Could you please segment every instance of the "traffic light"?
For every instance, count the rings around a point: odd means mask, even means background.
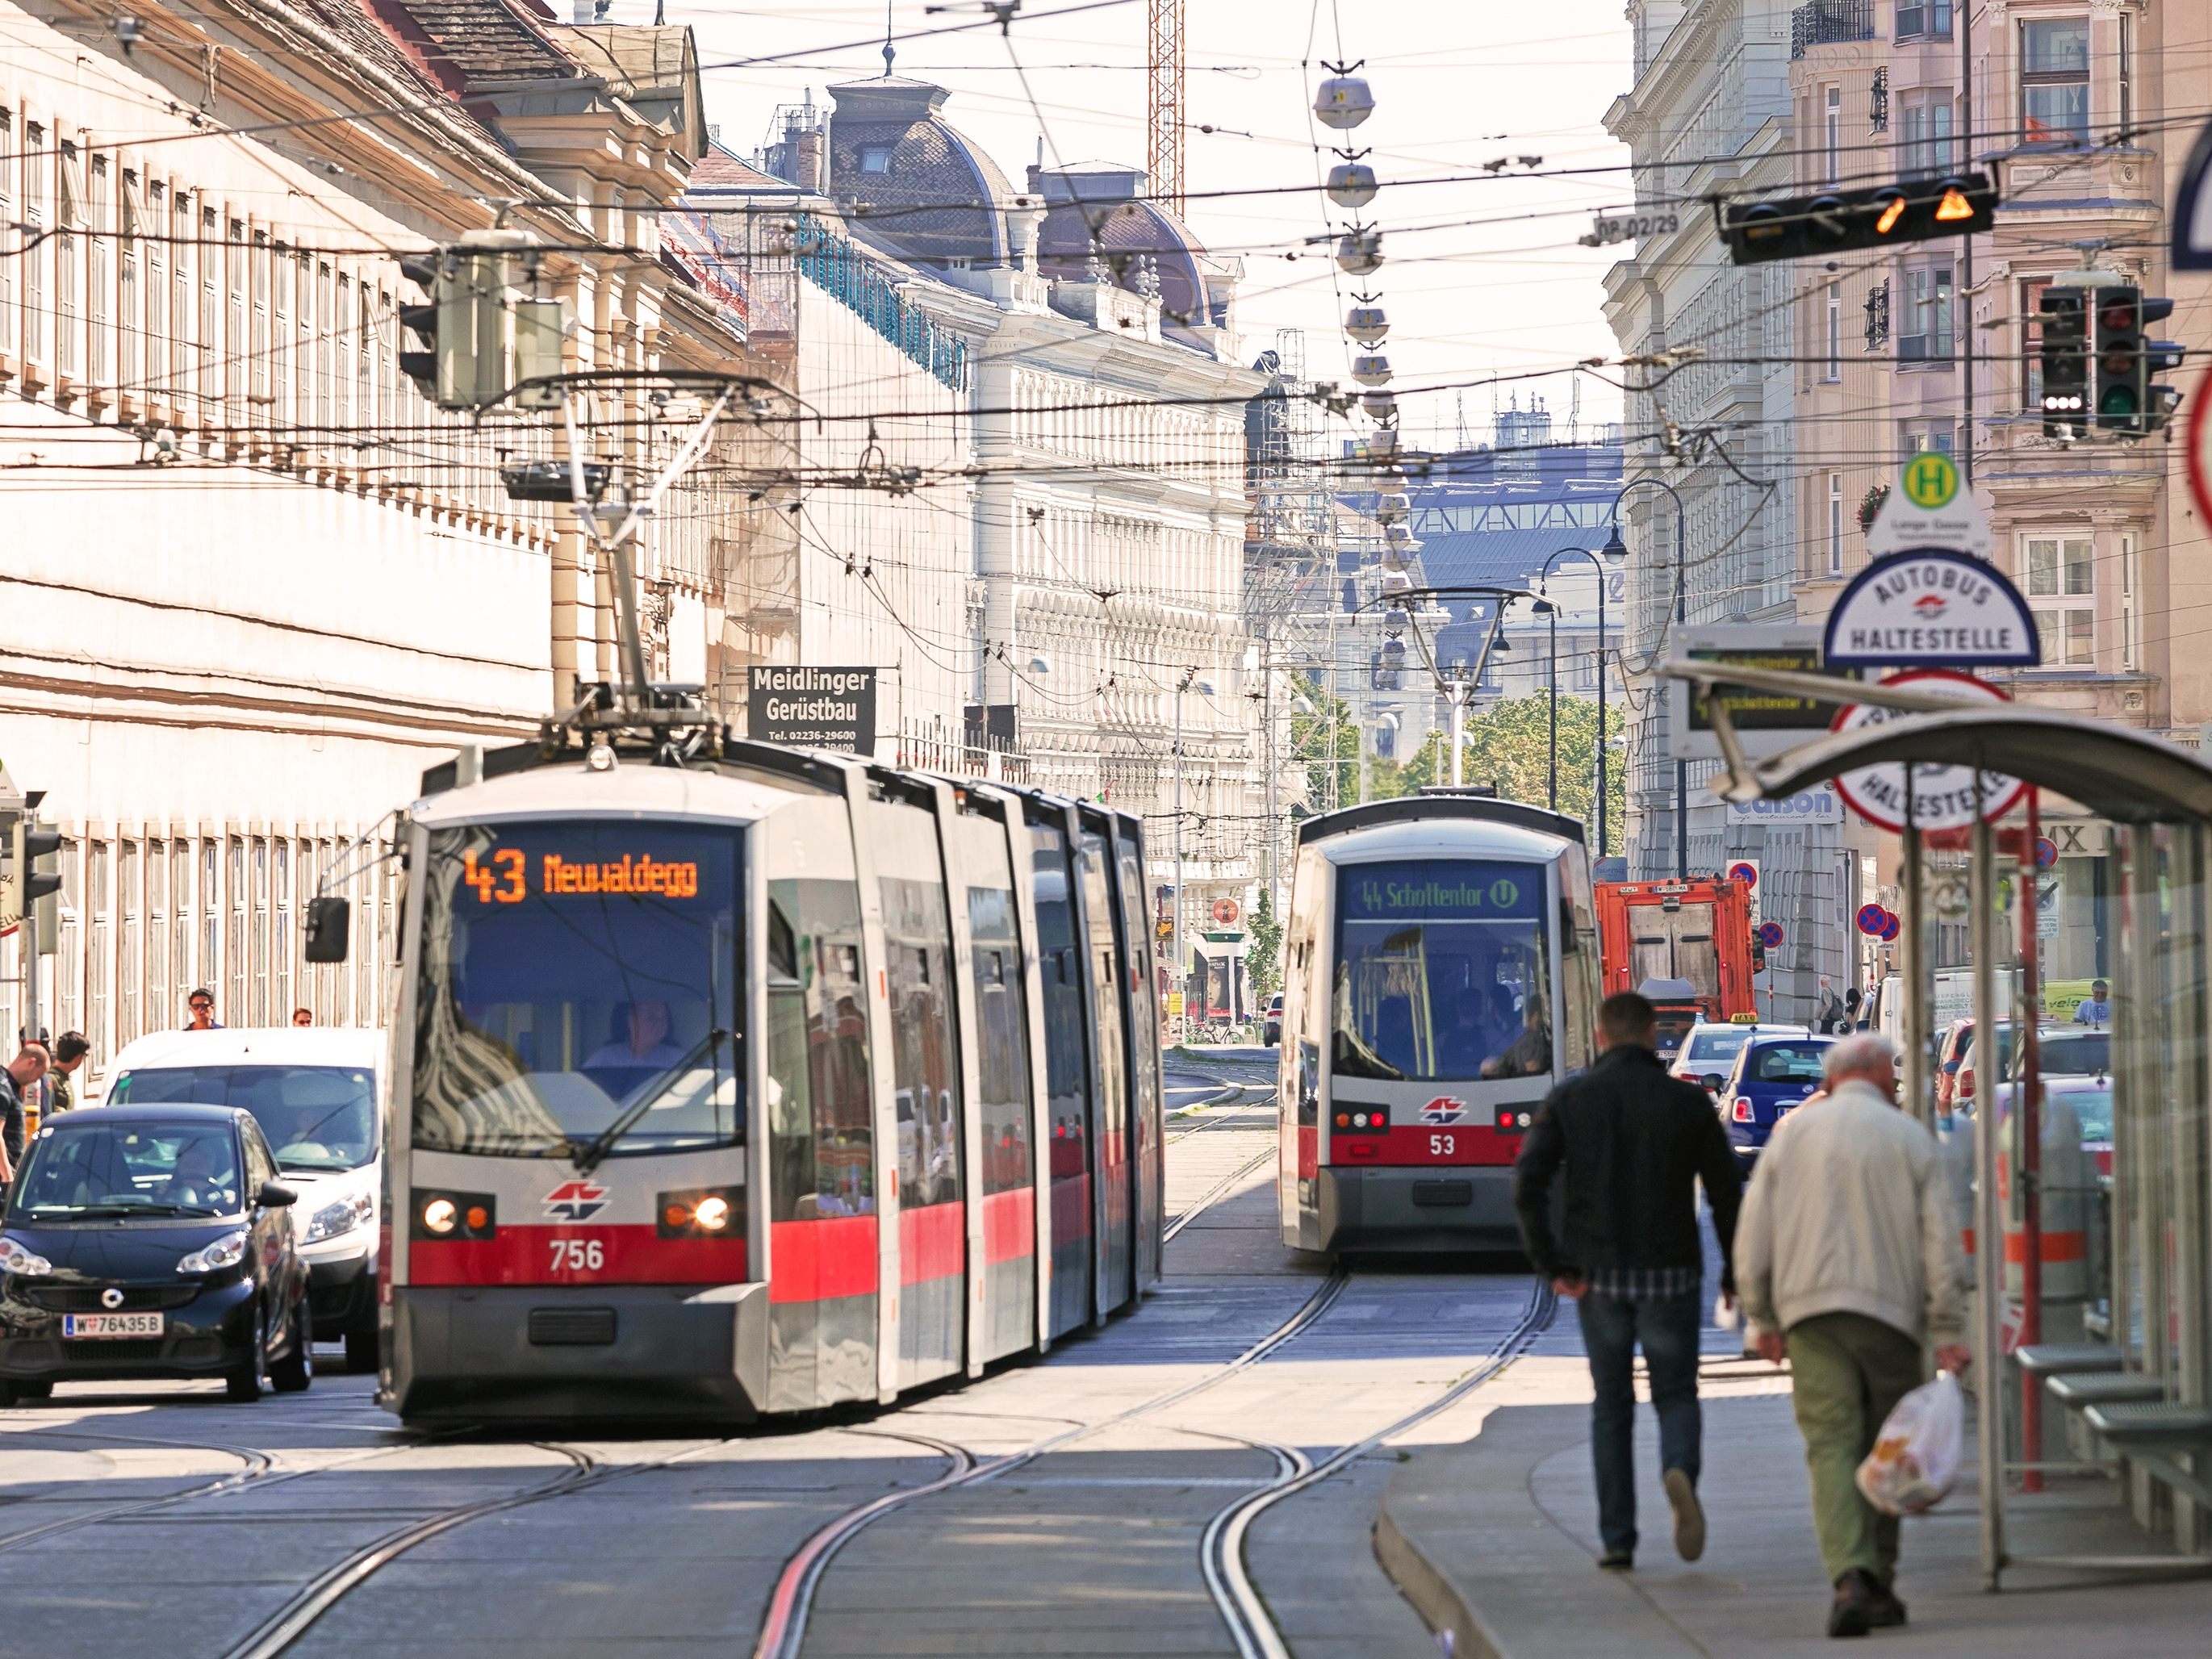
[[[429,294],[428,302],[399,307],[400,323],[423,340],[428,349],[399,353],[399,366],[436,406],[448,410],[483,410],[506,399],[514,382],[514,300],[508,292],[511,279],[509,255],[529,247],[527,234],[519,231],[489,230],[467,232],[457,245],[401,258],[402,273]],[[533,313],[532,363],[541,371],[545,359],[540,337],[550,330]],[[554,361],[557,363],[560,321],[550,319]],[[540,307],[558,302],[529,301]]]
[[[2095,424],[2101,428],[2139,431],[2148,386],[2148,367],[2142,333],[2142,298],[2140,289],[2130,285],[2095,289],[2092,297],[2092,373]]]
[[[1786,258],[1820,258],[1889,246],[1992,230],[1998,191],[1985,175],[1977,173],[1864,187],[1826,189],[1809,196],[1727,206],[1723,211],[1722,233],[1735,264],[1742,265]]]
[[[39,828],[27,812],[16,811],[0,815],[5,821],[5,839],[0,839],[0,850],[7,860],[0,872],[0,931],[17,927],[40,901],[58,892],[62,882],[58,871],[59,831]],[[51,905],[39,909],[42,934],[51,930]]]
[[[2044,429],[2047,436],[2068,436],[2086,429],[2089,419],[2088,292],[2080,289],[2054,288],[2044,291],[2038,304],[2041,325],[2039,354]]]
[[[1752,973],[1755,974],[1765,971],[1767,966],[1765,949],[1759,927],[1753,927],[1750,935],[1750,963]]]

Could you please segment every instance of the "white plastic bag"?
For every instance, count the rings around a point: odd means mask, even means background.
[[[1887,1416],[1873,1449],[1856,1470],[1857,1488],[1872,1505],[1888,1515],[1919,1514],[1931,1508],[1952,1490],[1960,1469],[1964,1429],[1963,1401],[1956,1380],[1947,1371],[1940,1371],[1933,1381],[1906,1394]]]

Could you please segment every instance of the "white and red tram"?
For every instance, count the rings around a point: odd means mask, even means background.
[[[457,786],[451,765],[431,772],[402,832],[408,872],[403,1000],[393,1029],[381,1399],[404,1419],[750,1418],[876,1400],[1032,1348],[1131,1304],[1160,1273],[1163,1164],[1158,1007],[1144,912],[1140,826],[1133,816],[1012,787],[953,781],[858,760],[726,739],[712,760],[665,766],[643,748],[595,769],[574,746],[545,761],[534,744],[483,757],[481,779]]]
[[[1283,1242],[1311,1251],[1456,1249],[1518,1247],[1510,1167],[1537,1106],[1559,1079],[1589,1063],[1601,979],[1591,882],[1582,824],[1560,814],[1467,791],[1437,791],[1316,816],[1300,823],[1285,949],[1280,1080],[1279,1195]]]

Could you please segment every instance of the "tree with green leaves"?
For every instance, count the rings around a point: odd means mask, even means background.
[[[1262,1004],[1281,989],[1280,948],[1284,932],[1283,923],[1276,917],[1267,888],[1262,885],[1248,921],[1249,944],[1246,966],[1255,998]]]
[[[1493,783],[1500,797],[1541,805],[1547,800],[1549,696],[1539,694],[1494,702],[1464,722],[1462,775],[1467,783]],[[1592,699],[1563,696],[1558,702],[1558,807],[1562,813],[1595,827],[1593,799],[1599,707]],[[1615,751],[1607,765],[1607,845],[1620,846],[1625,818],[1625,767],[1620,752]],[[1625,712],[1609,705],[1606,711],[1608,735],[1618,738],[1626,729]],[[1448,782],[1450,770],[1443,738],[1433,744],[1435,763]],[[1410,762],[1405,770],[1410,778],[1415,765]],[[1425,750],[1415,762],[1429,758]]]
[[[1307,782],[1306,811],[1316,813],[1356,803],[1359,787],[1360,730],[1349,703],[1327,691],[1318,674],[1303,673],[1292,677],[1291,688],[1312,708],[1310,714],[1293,706],[1291,725],[1291,763],[1304,767]]]

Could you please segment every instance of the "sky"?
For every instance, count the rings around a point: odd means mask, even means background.
[[[1190,223],[1210,248],[1245,260],[1240,319],[1245,362],[1274,344],[1278,328],[1304,329],[1309,375],[1349,381],[1341,318],[1354,283],[1313,239],[1350,217],[1316,190],[1316,140],[1368,149],[1383,188],[1359,216],[1382,229],[1383,268],[1362,282],[1381,296],[1393,323],[1388,349],[1408,440],[1425,445],[1488,441],[1493,407],[1542,398],[1562,430],[1578,378],[1584,422],[1619,419],[1619,394],[1595,377],[1561,373],[1579,360],[1617,350],[1602,316],[1602,275],[1621,250],[1577,246],[1595,210],[1627,204],[1626,151],[1604,134],[1602,116],[1628,82],[1629,37],[1620,0],[1186,0],[1189,121],[1186,168]],[[1145,162],[1146,3],[1138,0],[1051,17],[1084,0],[1028,0],[1007,40],[994,27],[897,43],[896,73],[939,82],[952,93],[944,115],[986,149],[1018,186],[1042,137],[1047,161]],[[841,81],[881,75],[886,6],[806,0],[772,9],[667,3],[665,19],[696,30],[710,121],[740,155],[760,148],[776,106]],[[1377,107],[1363,126],[1341,135],[1310,121],[1310,106],[1325,62],[1362,60]],[[977,18],[980,5],[890,0],[890,27],[900,35]],[[614,0],[617,21],[647,21],[651,0]],[[1484,164],[1515,157],[1494,176]]]

